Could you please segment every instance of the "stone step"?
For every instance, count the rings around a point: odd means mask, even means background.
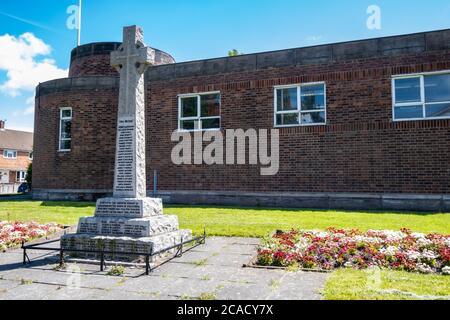
[[[109,217],[88,217],[80,218],[78,226],[77,233],[119,237],[127,237],[138,238],[155,236],[163,233],[177,231],[179,228],[178,217],[173,215],[160,215],[156,216],[143,218],[133,219]]]
[[[187,241],[192,239],[192,230],[178,230],[176,231],[167,233],[151,237],[136,238],[124,237],[117,237],[103,236],[84,234],[70,234],[64,235],[61,239],[61,244],[63,249],[72,256],[87,259],[99,259],[100,255],[96,253],[89,253],[75,252],[71,253],[70,250],[86,250],[90,251],[101,250],[113,252],[115,254],[106,254],[105,259],[120,261],[142,261],[143,254],[148,254],[169,248],[174,245],[179,244],[183,241]],[[123,252],[131,252],[134,256],[124,255]],[[176,251],[172,250],[168,253]]]
[[[102,198],[97,201],[95,216],[98,217],[114,217],[135,218],[139,218],[157,216],[163,214],[163,207],[162,200],[157,198],[141,198],[137,199],[131,198]]]

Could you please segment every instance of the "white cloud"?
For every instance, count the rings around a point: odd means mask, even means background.
[[[25,102],[26,108],[12,112],[13,117],[19,117],[23,116],[34,115],[35,107],[35,96],[33,95],[25,100]]]
[[[25,33],[17,37],[7,34],[0,36],[0,71],[6,71],[7,80],[0,84],[0,91],[13,97],[18,95],[23,91],[33,91],[39,83],[58,78],[67,77],[68,70],[64,70],[57,67],[56,62],[52,59],[48,58],[51,52],[51,47],[31,33]]]
[[[26,100],[26,102],[27,108],[23,111],[23,115],[30,115],[34,114],[35,106],[35,97],[34,95],[30,97]]]
[[[315,43],[320,42],[323,38],[323,36],[321,35],[311,35],[306,38],[306,39],[308,42]]]

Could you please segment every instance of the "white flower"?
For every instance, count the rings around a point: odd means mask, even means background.
[[[425,238],[419,238],[418,240],[417,238],[417,243],[420,248],[422,248],[427,247],[433,244],[434,243],[430,240]]]
[[[438,256],[432,251],[428,250],[424,250],[421,255],[423,259],[430,260],[436,259]]]
[[[358,242],[373,243],[371,244],[377,243],[381,243],[382,241],[382,239],[375,237],[371,237],[356,235],[358,236],[356,236],[352,238],[348,238],[345,240],[348,240]]]
[[[349,261],[348,261],[344,263],[344,267],[347,268],[352,268],[353,266],[353,264]]]
[[[398,231],[384,230],[383,233],[386,237],[386,240],[389,241],[397,241],[401,240],[407,236],[403,233]]]
[[[433,269],[431,269],[431,267],[425,264],[419,263],[418,265],[417,263],[417,268],[419,272],[427,274],[432,273],[433,273]]]
[[[420,259],[421,255],[421,253],[417,251],[411,250],[410,250],[405,253],[410,261],[418,261]]]
[[[444,241],[445,246],[449,248],[450,248],[450,238],[446,238]]]
[[[309,246],[310,244],[308,240],[304,238],[300,238],[298,242],[295,244],[295,248],[300,251],[302,251],[306,250]]]
[[[442,274],[445,275],[450,275],[450,268],[449,266],[445,266],[447,267],[442,268]]]
[[[382,248],[380,251],[380,253],[390,256],[394,256],[397,253],[398,249],[399,248],[392,246],[390,246],[386,248]]]

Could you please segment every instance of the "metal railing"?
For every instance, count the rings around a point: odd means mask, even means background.
[[[32,262],[27,254],[27,250],[54,251],[59,251],[59,263],[60,267],[64,267],[65,263],[65,254],[76,253],[90,253],[100,255],[100,271],[103,271],[106,266],[106,262],[105,255],[116,255],[134,257],[145,257],[145,274],[147,275],[155,269],[178,257],[181,257],[185,253],[201,245],[206,243],[206,231],[205,229],[203,235],[191,238],[190,240],[184,241],[181,238],[181,243],[175,244],[167,248],[154,252],[152,247],[151,253],[121,252],[116,252],[104,250],[104,246],[99,250],[66,249],[63,249],[61,242],[59,248],[55,247],[45,247],[52,243],[60,242],[60,239],[57,239],[34,244],[27,244],[23,241],[21,247],[23,250],[23,264],[25,265]],[[173,249],[177,249],[174,255],[152,268],[150,262],[151,258],[161,255]],[[185,246],[193,242],[194,244],[186,249]]]

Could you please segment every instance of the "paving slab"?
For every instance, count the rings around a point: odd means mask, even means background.
[[[149,276],[143,275],[144,271],[143,267],[126,267],[123,276],[111,276],[107,274],[114,264],[108,262],[105,271],[99,272],[99,263],[76,262],[69,260],[65,269],[58,269],[58,253],[48,254],[35,251],[28,252],[33,263],[24,266],[22,262],[22,250],[16,250],[0,254],[0,299],[65,300],[114,300],[118,299],[145,300],[197,299],[203,295],[222,300],[241,299],[245,300],[258,299],[322,299],[321,293],[328,275],[311,272],[291,272],[275,269],[244,268],[242,264],[248,264],[256,254],[256,249],[260,240],[249,238],[231,238],[213,237],[207,239],[206,244],[195,248],[153,270]]]

